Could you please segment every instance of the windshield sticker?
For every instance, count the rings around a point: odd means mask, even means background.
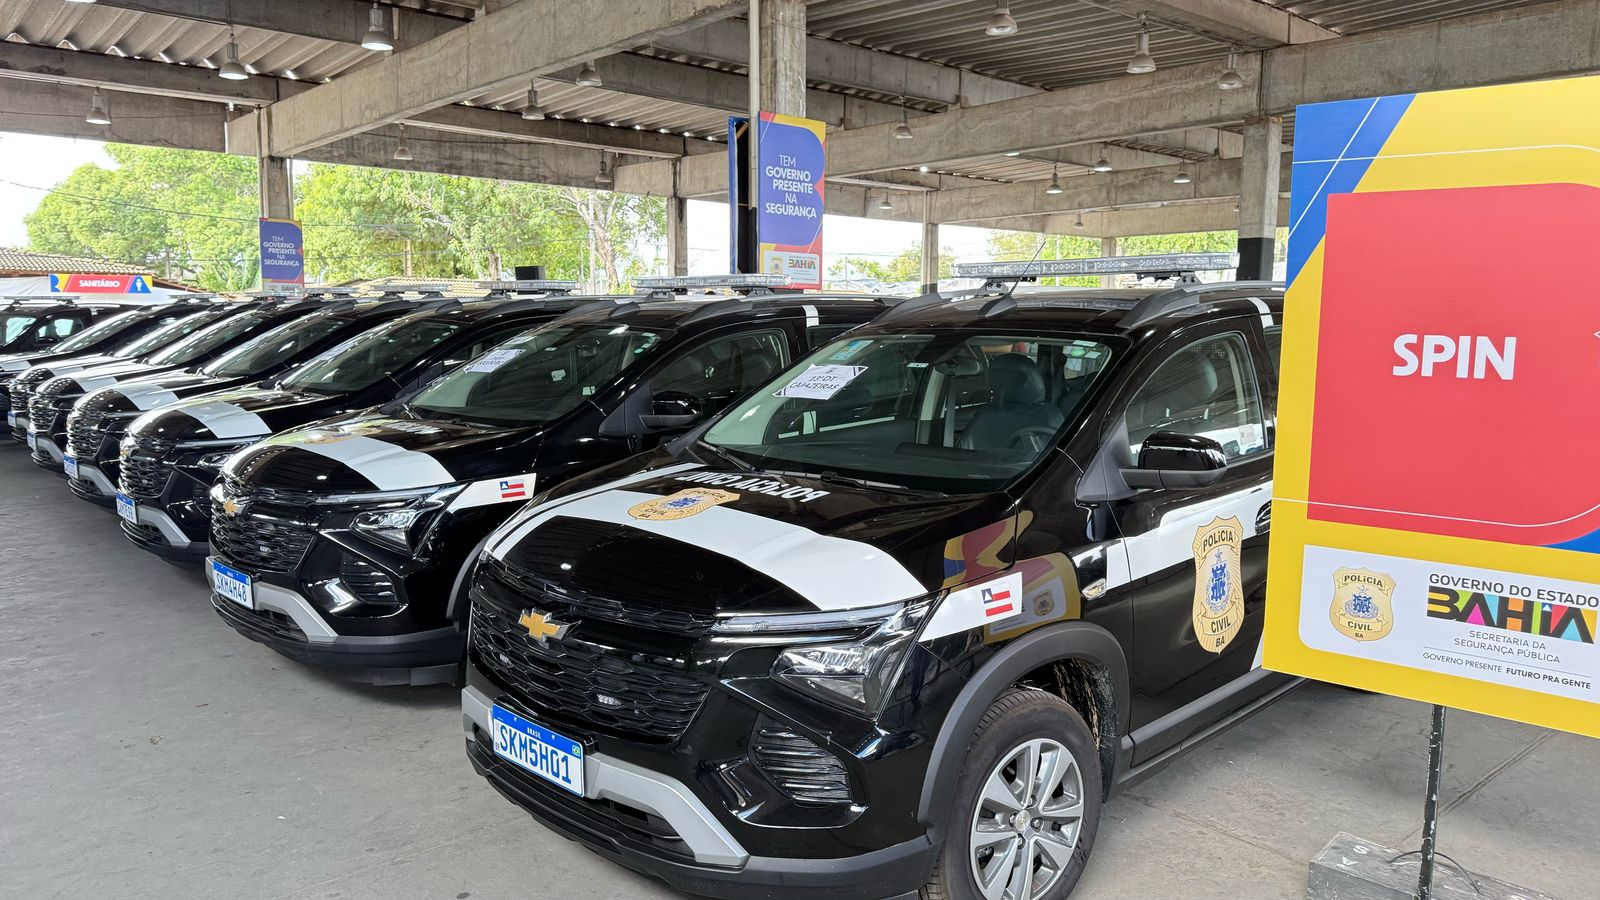
[[[1200,646],[1208,652],[1220,654],[1239,632],[1244,616],[1244,599],[1241,582],[1242,524],[1236,516],[1225,519],[1218,518],[1197,530],[1193,543],[1193,555],[1196,568],[1196,582],[1192,617],[1195,634]]]
[[[718,505],[739,499],[739,494],[721,490],[702,488],[690,488],[659,498],[634,505],[628,509],[628,515],[635,519],[658,521],[682,519],[692,516]]]
[[[869,339],[857,339],[850,341],[842,348],[828,358],[833,361],[847,361],[874,343]]]
[[[793,485],[775,480],[735,473],[700,472],[690,475],[678,476],[675,480],[679,481],[708,484],[720,487],[727,487],[752,493],[759,493],[786,499],[795,499],[805,503],[828,496],[831,492]]]
[[[492,373],[521,354],[523,350],[519,348],[511,348],[492,351],[479,358],[467,366],[467,372]]]
[[[773,395],[780,397],[826,400],[830,399],[863,373],[867,366],[822,365],[810,367],[785,386]]]

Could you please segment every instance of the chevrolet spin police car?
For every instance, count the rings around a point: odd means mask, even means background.
[[[148,361],[130,361],[97,366],[67,375],[60,375],[39,385],[29,398],[29,426],[34,463],[65,475],[64,458],[67,445],[67,418],[76,402],[90,392],[110,385],[136,381],[175,371],[198,368],[267,331],[314,312],[324,304],[320,301],[301,300],[298,296],[270,295],[236,306],[245,308],[152,355]]]
[[[417,389],[506,338],[542,323],[584,301],[566,296],[573,282],[489,282],[490,296],[475,300],[435,299],[374,328],[369,316],[389,313],[371,308],[336,314],[342,319],[354,315],[363,319],[362,334],[344,340],[268,385],[225,391],[171,402],[132,421],[118,448],[120,481],[116,502],[124,534],[145,549],[174,561],[200,561],[208,554],[213,502],[209,493],[225,460],[233,453],[273,433],[355,410],[375,406]]]
[[[114,354],[131,345],[138,339],[180,318],[199,312],[206,305],[195,299],[185,299],[154,305],[141,305],[103,319],[42,351],[0,356],[0,411],[8,414],[7,427],[12,429],[10,393],[3,385],[31,367],[88,355]]]
[[[1105,796],[1294,684],[1259,668],[1282,286],[1247,282],[1120,290],[1013,290],[1025,263],[984,268],[996,281],[972,294],[914,299],[809,354],[710,424],[661,449],[547,490],[490,536],[474,575],[464,711],[469,759],[492,785],[552,829],[686,892],[725,897],[1063,898],[1089,858]],[[1226,261],[1139,258],[1035,265],[1041,275],[1218,267]]]
[[[337,668],[350,677],[378,683],[423,683],[456,677],[464,645],[466,573],[487,534],[539,489],[633,454],[681,433],[745,394],[821,340],[873,318],[885,306],[871,297],[769,293],[763,285],[783,282],[772,275],[644,281],[660,294],[597,301],[532,332],[510,338],[425,390],[373,411],[325,421],[267,439],[227,461],[213,514],[211,575],[216,611],[240,633],[304,662]],[[736,289],[735,293],[688,297],[670,291],[690,284]]]

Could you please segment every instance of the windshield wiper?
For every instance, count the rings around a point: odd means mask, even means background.
[[[701,439],[696,441],[699,446],[710,449],[714,455],[730,463],[741,471],[750,472],[756,471],[756,467],[732,454],[733,453]]]

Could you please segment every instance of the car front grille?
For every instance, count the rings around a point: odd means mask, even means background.
[[[279,515],[255,509],[258,499],[247,494],[225,491],[225,503],[213,504],[211,540],[212,547],[228,560],[255,571],[288,572],[295,569],[308,550],[315,536],[315,527],[309,523],[286,515]],[[229,515],[224,507],[228,500],[242,505],[234,515]]]
[[[55,417],[55,411],[52,397],[39,393],[35,393],[30,396],[28,408],[29,423],[34,426],[36,430],[50,427]]]
[[[496,579],[532,604],[560,619],[593,618],[670,634],[697,637],[708,634],[716,622],[714,615],[663,608],[657,604],[597,596],[557,585],[509,566],[497,559],[485,556],[481,565],[486,575]]]
[[[134,444],[121,459],[120,488],[123,493],[138,499],[152,499],[160,497],[164,491],[171,475],[172,466],[164,460],[174,447],[174,442],[144,438],[134,438]]]
[[[672,742],[684,733],[706,699],[710,684],[689,674],[673,660],[610,648],[570,636],[540,644],[520,622],[521,610],[475,591],[469,637],[476,661],[536,714],[557,721],[625,737]]]

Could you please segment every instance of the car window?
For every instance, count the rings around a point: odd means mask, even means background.
[[[1135,393],[1125,412],[1129,440],[1135,457],[1146,438],[1160,431],[1207,437],[1219,442],[1230,460],[1266,451],[1264,421],[1255,371],[1242,335],[1235,333],[1201,339],[1174,352]]]
[[[0,319],[0,343],[9,344],[21,336],[37,320],[37,316],[30,314],[9,314]]]
[[[465,363],[482,355],[503,342],[519,334],[533,330],[535,326],[527,321],[516,324],[504,326],[482,334],[470,342],[452,350],[442,364],[444,371],[450,371]]]
[[[459,320],[410,316],[392,321],[331,348],[298,368],[283,381],[288,388],[316,393],[337,394],[363,390],[401,371],[458,332],[464,323]]]
[[[110,355],[120,358],[130,359],[144,356],[185,337],[229,314],[227,310],[214,310],[197,313],[172,321],[153,331],[112,351]]]
[[[807,328],[805,334],[807,351],[814,350],[829,343],[856,325],[853,324],[831,324],[814,326]]]
[[[1282,332],[1282,326],[1272,326],[1264,329],[1264,337],[1268,352],[1270,365],[1275,378],[1281,378]]]
[[[1113,347],[1100,338],[1074,335],[951,330],[938,332],[842,337],[798,363],[728,411],[703,437],[705,443],[759,467],[817,473],[833,472],[885,483],[950,492],[995,490],[1024,473],[1056,443],[1063,431],[1080,420],[1093,383],[1102,378],[1113,357]]]
[[[265,311],[245,312],[230,316],[151,356],[149,361],[156,365],[186,365],[226,346],[261,325],[268,315]]]
[[[89,327],[75,332],[70,339],[63,341],[55,350],[62,352],[68,352],[94,344],[118,332],[132,324],[141,317],[141,313],[133,310],[102,318]]]
[[[202,368],[204,374],[217,377],[247,377],[264,373],[304,353],[348,324],[347,320],[329,315],[312,315],[295,320],[268,331],[248,341]]]
[[[666,366],[651,382],[652,395],[670,392],[688,394],[698,399],[703,412],[709,415],[719,412],[740,397],[767,381],[787,365],[787,347],[782,331],[772,330],[735,335],[710,341],[692,349]]]

